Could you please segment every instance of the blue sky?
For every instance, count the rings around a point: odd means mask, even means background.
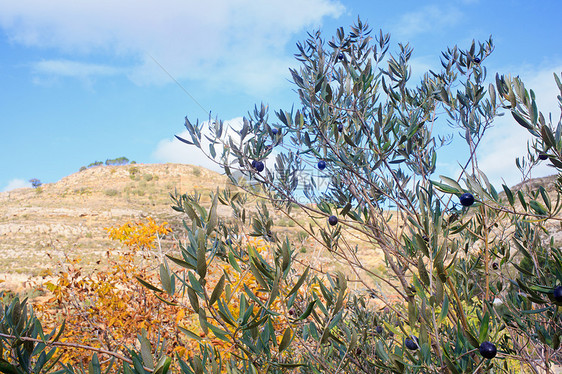
[[[558,1],[392,1],[282,0],[255,1],[245,0],[162,0],[158,1],[136,0],[50,0],[0,0],[0,191],[25,186],[32,177],[50,184],[94,161],[125,156],[140,163],[175,162],[210,165],[192,150],[173,141],[173,135],[183,132],[183,118],[207,120],[209,111],[226,121],[241,117],[263,100],[272,110],[289,109],[297,99],[290,82],[288,68],[296,65],[293,55],[296,51],[295,42],[306,39],[306,32],[320,28],[326,37],[333,35],[338,26],[348,27],[360,16],[375,29],[391,33],[394,52],[398,42],[409,42],[414,48],[414,73],[439,68],[439,53],[450,45],[468,47],[472,39],[484,40],[493,35],[496,50],[486,62],[490,78],[497,72],[521,76],[537,93],[540,109],[559,114],[556,104],[556,89],[551,73],[562,73],[562,25],[559,20],[562,4]],[[496,183],[502,177],[510,184],[518,182],[513,159],[524,154],[527,135],[506,116],[490,132],[480,154],[481,167]],[[154,61],[152,57],[180,82],[202,107],[186,95]],[[439,166],[446,172],[455,173],[454,157],[446,157]],[[535,175],[547,174],[552,171],[542,166]]]

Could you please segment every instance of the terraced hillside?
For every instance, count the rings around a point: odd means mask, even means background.
[[[104,228],[147,216],[160,220],[174,221],[177,216],[170,207],[171,202],[169,194],[175,190],[186,192],[197,189],[203,194],[225,183],[225,178],[216,173],[196,166],[173,164],[138,164],[122,166],[101,166],[88,169],[68,176],[55,183],[42,185],[39,189],[26,188],[0,193],[0,273],[20,273],[26,275],[39,275],[66,255],[80,254],[86,261],[94,260],[105,250],[115,245],[108,238]]]

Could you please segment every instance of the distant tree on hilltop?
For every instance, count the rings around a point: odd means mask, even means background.
[[[125,165],[129,163],[129,159],[125,157],[118,157],[120,158],[111,159],[107,159],[105,163],[107,165]]]
[[[113,159],[107,159],[105,162],[105,165],[109,166],[112,165],[126,165],[130,163],[135,164],[133,163],[137,163],[134,161],[130,162],[128,158],[123,156]],[[96,161],[86,166],[82,166],[78,171],[82,171],[92,167],[100,166],[104,165],[104,164],[104,163],[100,161]]]
[[[29,180],[33,188],[37,188],[41,187],[42,183],[39,179],[35,178]]]
[[[99,166],[103,165],[103,162],[99,161],[94,161],[96,162],[91,163],[87,166],[88,168],[93,167]]]

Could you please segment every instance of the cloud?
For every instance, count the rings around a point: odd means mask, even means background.
[[[343,13],[344,7],[336,0],[275,0],[264,2],[245,0],[214,0],[206,1],[184,0],[165,0],[157,2],[148,0],[123,0],[118,2],[107,0],[90,1],[56,0],[45,2],[38,0],[1,1],[0,25],[12,42],[32,47],[52,48],[64,54],[103,55],[118,58],[133,58],[135,62],[128,72],[130,78],[138,84],[148,84],[170,82],[168,78],[152,60],[151,55],[176,78],[208,81],[214,84],[223,84],[233,76],[248,90],[254,90],[260,81],[273,74],[287,74],[287,61],[284,49],[293,36],[304,28],[319,27],[325,17],[337,17]],[[77,64],[74,71],[90,73],[92,68],[107,72],[108,66],[84,66]],[[280,84],[284,80],[271,78],[265,84]]]
[[[35,73],[63,76],[66,77],[80,77],[103,76],[115,75],[120,73],[120,69],[106,65],[101,64],[87,63],[62,59],[57,60],[43,60],[33,64],[33,69]]]
[[[396,24],[392,28],[395,34],[399,39],[403,38],[407,39],[419,34],[430,32],[435,32],[440,31],[448,27],[456,25],[462,18],[462,13],[457,9],[453,7],[447,6],[446,7],[433,5],[428,5],[416,11],[410,12],[402,15]]]
[[[61,78],[71,78],[78,79],[88,86],[92,85],[93,81],[97,78],[105,76],[114,76],[123,73],[123,69],[114,67],[107,65],[68,60],[66,59],[55,59],[51,60],[44,60],[37,62],[31,64],[34,83],[40,85],[49,85]]]
[[[495,122],[494,126],[485,137],[479,153],[479,168],[486,173],[492,183],[497,185],[504,179],[509,186],[519,183],[521,179],[521,175],[515,164],[515,157],[521,158],[527,155],[527,142],[531,139],[531,135],[526,130],[516,123],[509,111]],[[562,72],[562,64],[551,67],[546,67],[539,70],[523,70],[520,76],[528,91],[532,88],[535,93],[539,109],[547,119],[548,113],[552,113],[553,120],[556,124],[560,115],[560,110],[557,103],[557,96],[559,92],[553,77],[553,72]],[[547,166],[549,162],[543,161],[533,170],[532,177],[537,177],[555,174],[555,169]]]
[[[27,188],[32,187],[30,183],[22,179],[17,179],[17,178],[9,181],[7,186],[1,191],[5,192],[10,191],[16,189],[23,188]]]
[[[188,164],[200,166],[219,172],[223,172],[222,168],[212,161],[197,147],[183,143],[174,137],[173,139],[164,139],[160,141],[152,155],[157,161],[166,162]],[[237,128],[241,127],[242,121],[242,117],[238,117],[224,122],[225,129],[232,127]],[[187,130],[177,135],[180,137],[188,140],[192,140]],[[202,146],[208,154],[208,141]],[[223,151],[217,145],[216,150],[218,156]],[[233,134],[231,130],[227,130],[227,134]],[[204,130],[207,126],[203,124]],[[204,134],[207,131],[203,130]]]

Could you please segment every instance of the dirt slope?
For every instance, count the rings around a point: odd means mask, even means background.
[[[225,184],[225,178],[217,173],[198,167],[176,164],[137,164],[135,165],[94,167],[68,176],[55,183],[44,185],[38,189],[26,188],[0,193],[0,273],[15,273],[38,275],[43,273],[66,255],[80,254],[86,261],[94,260],[105,250],[116,245],[108,239],[104,228],[148,216],[161,220],[174,220],[177,216],[171,208],[170,192],[177,190],[183,192],[199,190],[202,194]]]

